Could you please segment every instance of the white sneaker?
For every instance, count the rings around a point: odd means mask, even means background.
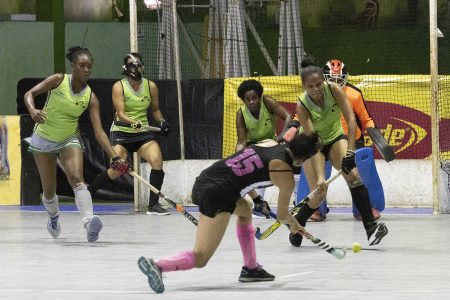
[[[161,270],[156,264],[152,258],[148,259],[144,257],[140,257],[138,260],[138,266],[141,271],[147,276],[149,285],[156,293],[163,293],[165,289],[162,278],[162,274]]]
[[[95,215],[85,224],[85,225],[87,236],[88,243],[89,242],[94,242],[98,240],[99,236],[99,232],[101,231],[102,227],[102,222],[99,216]]]
[[[48,219],[47,228],[48,231],[53,238],[57,238],[59,236],[61,229],[61,227],[59,221],[59,215],[51,216],[49,215]]]

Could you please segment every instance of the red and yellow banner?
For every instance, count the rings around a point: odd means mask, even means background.
[[[395,151],[397,158],[414,159],[430,158],[431,152],[431,118],[430,114],[431,108],[430,75],[368,75],[364,76],[354,76],[349,79],[363,92],[368,110],[372,116],[377,126],[383,133],[386,140]],[[450,127],[450,99],[445,99],[450,93],[450,76],[440,76],[439,93],[441,97],[440,102],[448,105],[441,105],[439,126],[441,135],[440,140],[440,150],[442,159],[448,159],[450,155],[449,131]],[[371,144],[370,137],[364,136],[367,144]]]
[[[362,75],[360,76],[350,76],[348,80],[363,92],[367,107],[377,126],[383,133],[387,141],[393,148],[398,158],[411,159],[421,159],[431,157],[431,124],[430,109],[431,105],[430,80],[430,75]],[[244,103],[237,97],[237,89],[240,83],[248,78],[232,78],[225,80],[224,91],[224,123],[223,146],[223,157],[233,153],[237,138],[236,134],[235,121],[236,112]],[[259,80],[264,87],[264,93],[276,99],[294,115],[297,98],[302,92],[301,84],[299,76],[280,76],[278,77],[266,77],[252,78]],[[450,159],[450,100],[445,98],[450,95],[450,76],[440,76],[439,94],[441,95],[440,103],[447,103],[447,105],[440,105],[440,125],[441,158]],[[367,145],[371,144],[370,138],[365,136]],[[382,158],[376,150],[376,158]]]
[[[237,96],[237,90],[242,81],[250,79],[255,79],[261,82],[264,88],[264,94],[269,95],[283,104],[291,113],[295,113],[295,107],[297,99],[302,90],[299,76],[261,76],[263,77],[240,78],[233,78],[225,79],[224,86],[224,115],[223,138],[223,147],[222,152],[224,157],[234,153],[237,139],[235,120],[237,110],[243,105],[243,101]],[[279,127],[283,125],[278,122]]]

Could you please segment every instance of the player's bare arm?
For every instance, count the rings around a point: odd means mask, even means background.
[[[245,125],[245,121],[241,110],[239,109],[236,114],[236,126],[237,136],[236,151],[238,151],[244,148],[247,144],[247,130]]]
[[[265,96],[264,94],[263,99],[264,103],[270,113],[274,114],[279,118],[283,120],[284,120],[284,128],[288,128],[287,127],[289,123],[292,119],[291,115],[287,110],[287,109],[283,107],[280,103],[271,97],[269,96]]]
[[[308,111],[301,103],[302,102],[298,102],[296,108],[296,112],[300,123],[304,133],[311,134],[315,130]]]
[[[34,97],[46,92],[55,88],[60,84],[64,77],[64,74],[55,74],[50,76],[35,86],[26,93],[24,97],[25,104],[32,118],[35,122],[40,124],[44,123],[46,119],[46,115],[44,111],[35,108]]]
[[[154,81],[149,80],[150,93],[152,98],[152,101],[151,105],[152,113],[154,120],[158,123],[165,119],[164,118],[160,110],[159,103],[159,93],[157,85],[153,82]]]
[[[289,212],[289,205],[290,199],[295,187],[295,183],[292,170],[290,166],[286,163],[280,160],[273,160],[269,163],[270,177],[271,181],[273,185],[279,188],[278,203],[277,217],[283,224],[287,224],[292,232],[297,232],[303,228],[297,221]]]
[[[356,123],[354,113],[349,101],[345,95],[343,91],[338,85],[334,83],[330,83],[330,87],[332,91],[334,98],[336,102],[339,106],[345,119],[348,126],[348,145],[347,150],[355,150]]]
[[[101,122],[99,108],[99,102],[97,96],[93,93],[92,93],[89,105],[89,113],[91,122],[94,132],[96,139],[102,148],[108,155],[111,159],[117,155],[110,143],[108,137],[104,131]]]

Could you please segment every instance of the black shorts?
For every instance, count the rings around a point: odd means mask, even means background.
[[[232,214],[235,210],[237,201],[241,198],[240,194],[237,192],[232,192],[228,191],[219,185],[208,180],[202,180],[197,178],[194,184],[192,192],[192,199],[193,203],[199,207],[199,211],[203,214],[209,217],[214,218],[218,213],[223,212],[228,212]]]
[[[151,141],[156,139],[155,135],[151,132],[146,132],[130,133],[118,131],[110,131],[110,136],[111,146],[119,145],[123,146],[130,153],[137,152],[141,146]]]
[[[344,134],[343,134],[339,136],[338,137],[328,144],[323,146],[322,150],[321,148],[321,153],[324,154],[325,157],[328,161],[329,157],[329,153],[333,144],[342,139],[348,140],[347,136]]]

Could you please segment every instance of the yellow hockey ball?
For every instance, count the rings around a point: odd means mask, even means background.
[[[352,246],[352,250],[354,253],[358,253],[361,252],[362,249],[361,244],[357,243],[353,243]]]

